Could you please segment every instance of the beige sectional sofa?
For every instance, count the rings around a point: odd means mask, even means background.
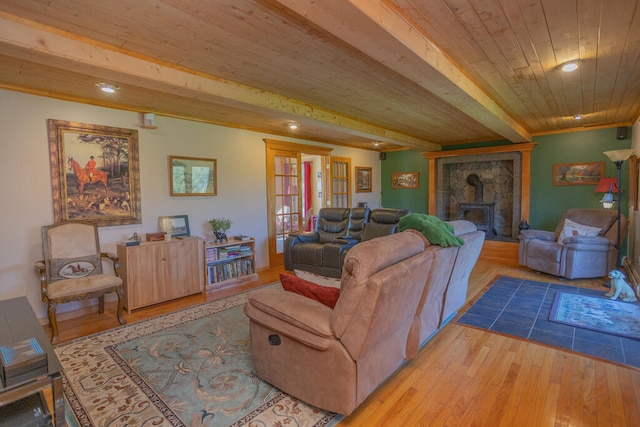
[[[453,221],[454,231],[466,241],[461,247],[449,248],[434,246],[418,231],[409,230],[359,243],[350,249],[344,261],[340,294],[334,310],[312,299],[279,289],[268,289],[254,293],[245,306],[245,312],[250,319],[252,353],[258,376],[280,389],[314,406],[342,414],[349,414],[369,396],[377,387],[406,361],[416,356],[420,345],[440,329],[465,302],[469,274],[477,259],[485,236],[469,221]]]

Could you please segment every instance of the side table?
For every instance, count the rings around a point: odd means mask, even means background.
[[[0,301],[0,345],[6,345],[34,337],[47,354],[48,364],[47,373],[4,388],[0,382],[0,407],[34,394],[51,387],[53,399],[53,418],[55,426],[65,426],[63,387],[61,374],[62,368],[58,359],[26,296]]]

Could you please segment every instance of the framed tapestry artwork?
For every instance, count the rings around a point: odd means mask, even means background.
[[[68,220],[80,220],[94,223],[99,226],[134,224],[141,224],[141,213],[138,146],[138,135],[136,130],[49,119],[47,120],[54,218],[55,223]]]
[[[216,159],[188,157],[169,156],[170,192],[170,196],[215,196],[217,192],[216,165]]]
[[[371,178],[372,179],[372,167],[355,167],[356,183],[356,192],[372,192]]]
[[[188,215],[175,215],[173,216],[162,216],[158,217],[158,231],[166,233],[172,237],[186,237],[190,236],[190,232],[188,219]]]
[[[570,185],[597,185],[604,173],[604,162],[584,162],[582,163],[558,164],[553,164],[553,185],[559,186]]]
[[[410,189],[414,188],[418,188],[419,182],[419,172],[392,172],[392,188],[406,188]]]

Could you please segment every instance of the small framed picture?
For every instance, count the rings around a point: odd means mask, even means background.
[[[216,165],[216,159],[189,157],[169,156],[170,196],[215,196],[217,192]]]
[[[372,177],[372,167],[355,167],[356,183],[356,192],[372,192],[372,183],[371,185]]]
[[[169,235],[173,238],[176,237],[186,237],[190,236],[190,232],[188,219],[188,215],[175,215],[173,216],[162,216],[158,217],[158,231],[167,233]]]
[[[419,172],[392,172],[392,188],[404,188],[409,189],[418,188],[419,184]]]

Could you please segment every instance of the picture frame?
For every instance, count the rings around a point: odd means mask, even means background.
[[[553,165],[553,170],[552,181],[554,186],[587,185],[597,185],[600,180],[604,175],[604,161],[600,162],[584,162],[578,163],[556,164]]]
[[[175,156],[171,155],[169,161],[170,196],[217,196],[217,159],[193,157]]]
[[[419,184],[419,172],[392,172],[392,188],[401,189],[413,189],[418,188]]]
[[[140,192],[138,143],[138,135],[137,130],[59,120],[47,119],[53,211],[55,223],[72,220],[85,221],[101,226],[138,224],[142,222]]]
[[[356,185],[356,192],[372,192],[372,167],[355,167]]]
[[[189,226],[188,215],[175,215],[171,216],[162,216],[158,217],[158,232],[164,232],[169,235],[173,238],[178,237],[190,237],[190,230]]]

